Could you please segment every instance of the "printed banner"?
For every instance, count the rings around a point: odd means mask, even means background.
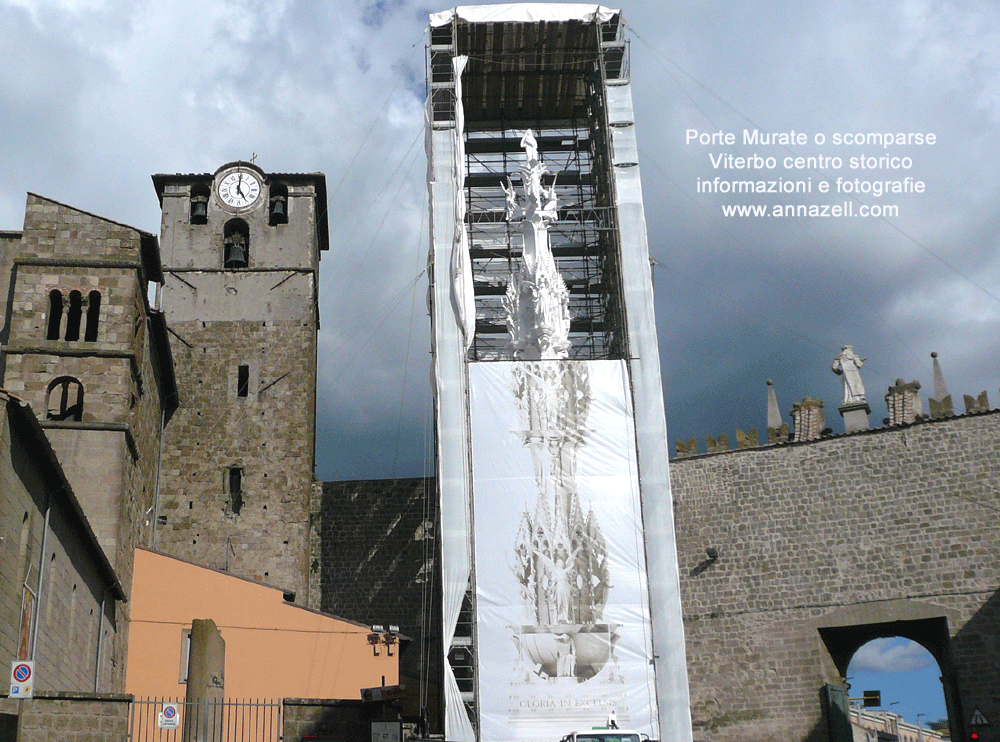
[[[556,742],[568,732],[604,725],[613,711],[619,728],[636,730],[658,738],[650,623],[633,415],[626,367],[623,361],[575,361],[553,360],[470,364],[478,666],[481,738],[485,742]]]

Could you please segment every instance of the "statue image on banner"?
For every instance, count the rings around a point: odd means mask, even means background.
[[[514,543],[515,568],[528,623],[515,629],[522,658],[540,677],[573,677],[581,682],[592,678],[612,659],[617,627],[603,622],[603,613],[611,586],[606,545],[595,511],[581,509],[576,484],[577,449],[585,442],[590,393],[587,364],[551,360],[521,363],[512,369],[513,390],[524,429],[518,432],[523,445],[530,450],[537,493],[534,512],[524,512]]]
[[[549,172],[540,159],[534,133],[529,129],[520,140],[528,163],[519,168],[523,182],[523,204],[510,180],[505,187],[507,220],[521,225],[524,246],[523,257],[512,270],[504,303],[515,358],[522,361],[511,370],[512,389],[523,429],[517,432],[523,446],[530,451],[537,494],[534,512],[524,511],[514,545],[515,568],[527,622],[514,629],[521,659],[539,678],[570,677],[582,682],[594,677],[613,657],[617,627],[602,621],[610,587],[606,545],[594,510],[584,513],[580,505],[576,480],[577,452],[588,436],[586,425],[592,399],[587,364],[566,361],[569,350],[569,294],[550,250],[548,227],[558,217],[555,177],[546,189],[541,180]]]

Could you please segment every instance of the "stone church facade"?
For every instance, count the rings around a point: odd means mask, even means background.
[[[123,688],[126,662],[128,601],[135,547],[148,544],[152,531],[149,515],[154,505],[157,486],[159,433],[162,420],[177,405],[170,348],[162,316],[147,305],[146,294],[149,284],[162,281],[155,235],[28,193],[23,231],[7,236],[1,260],[8,304],[3,330],[3,389],[31,406],[101,547],[124,589],[124,600],[112,601],[111,623],[118,626],[106,650],[110,671],[104,673],[104,684],[111,689]],[[20,543],[13,533],[5,534],[4,545]],[[36,580],[44,565],[37,564],[33,575]],[[36,549],[47,543],[40,532]]]
[[[129,606],[135,548],[149,548],[236,576],[283,588],[286,601],[309,604],[308,516],[314,466],[318,262],[328,243],[323,174],[267,174],[251,163],[236,162],[207,174],[153,176],[163,215],[161,237],[34,194],[28,194],[22,230],[0,232],[0,293],[5,299],[1,336],[0,387],[39,424],[64,473],[70,503],[77,503],[87,523],[77,545],[63,550],[80,557],[66,574],[94,571],[84,554],[101,551],[111,575],[107,600],[95,599],[107,618],[107,642],[80,654],[78,665],[107,667],[90,688],[65,685],[77,669],[45,666],[39,691],[124,691],[130,619]],[[40,647],[56,646],[53,601],[71,603],[69,596],[47,597],[44,622],[23,594],[54,595],[55,583],[44,582],[59,554],[43,555],[51,536],[43,491],[38,513],[21,515],[23,497],[3,501],[0,544],[5,562],[30,564],[30,569],[8,585],[2,650],[10,659],[22,655],[26,626],[39,624]],[[3,475],[32,482],[21,455]],[[44,448],[25,459],[43,471],[48,453]]]

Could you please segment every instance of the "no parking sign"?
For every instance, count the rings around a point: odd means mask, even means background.
[[[158,715],[158,727],[162,729],[175,729],[179,728],[180,716],[178,703],[164,703],[162,709]]]
[[[14,660],[11,666],[10,687],[9,696],[12,698],[33,698],[34,674],[34,662],[26,660]]]

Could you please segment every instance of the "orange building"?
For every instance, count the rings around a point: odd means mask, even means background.
[[[397,684],[399,645],[381,643],[374,648],[368,641],[371,628],[287,602],[281,590],[140,548],[135,551],[135,567],[131,597],[126,692],[139,697],[184,697],[189,633],[193,619],[213,619],[225,642],[224,695],[229,698],[309,698],[361,700],[360,689]]]

